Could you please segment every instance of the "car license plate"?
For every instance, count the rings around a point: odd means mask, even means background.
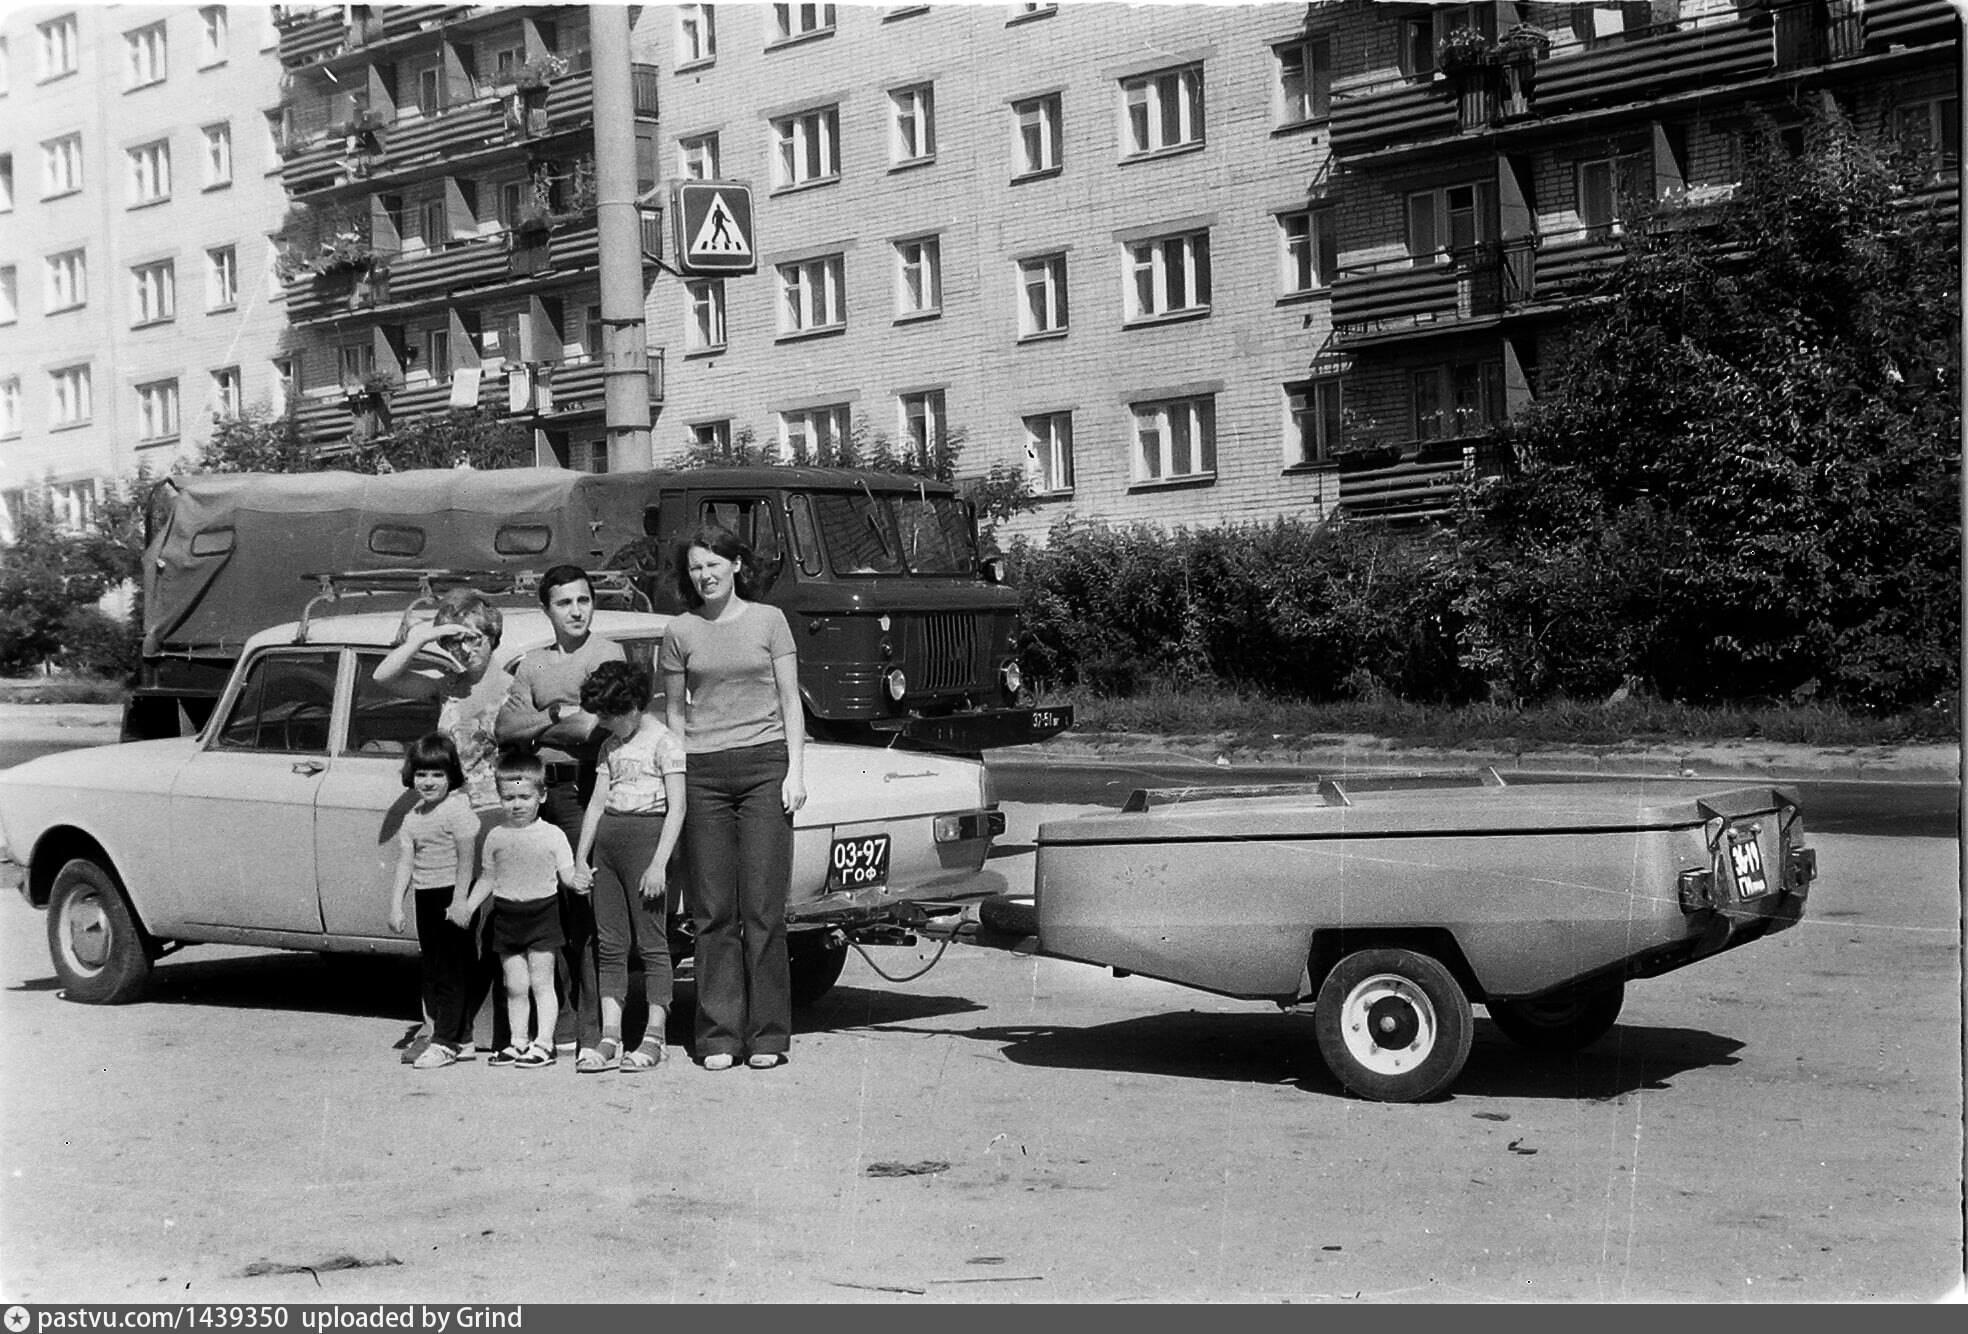
[[[889,834],[873,834],[833,840],[831,847],[828,882],[828,890],[855,890],[885,884],[888,876],[891,840]]]
[[[1741,900],[1756,898],[1766,893],[1768,889],[1761,850],[1754,831],[1732,831],[1729,835],[1728,856],[1737,898]]]

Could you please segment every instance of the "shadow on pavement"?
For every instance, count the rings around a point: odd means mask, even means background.
[[[1004,1056],[1014,1064],[1266,1083],[1294,1083],[1308,1092],[1349,1097],[1319,1056],[1310,1017],[1191,1012],[1149,1016],[1089,1027],[1012,1026],[941,1030],[949,1035],[1002,1045]],[[1639,1090],[1670,1087],[1673,1078],[1690,1070],[1735,1064],[1741,1042],[1701,1030],[1620,1026],[1586,1051],[1568,1056],[1537,1056],[1502,1037],[1487,1020],[1478,1018],[1472,1053],[1450,1096],[1603,1100]]]
[[[158,962],[140,1003],[148,1005],[189,1005],[336,1014],[357,1017],[418,1020],[421,1013],[419,974],[416,959],[358,959],[280,951],[255,956]],[[11,989],[22,992],[59,992],[61,983],[52,976],[28,979]]]
[[[988,1007],[967,998],[838,985],[819,1001],[794,1013],[795,1033],[884,1028],[906,1025],[914,1021],[981,1012]]]

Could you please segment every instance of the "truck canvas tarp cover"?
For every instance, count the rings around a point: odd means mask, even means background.
[[[145,655],[236,656],[248,636],[270,625],[297,619],[313,592],[306,575],[409,567],[461,571],[536,572],[560,561],[607,569],[608,544],[642,532],[642,500],[627,489],[596,486],[594,476],[558,468],[416,470],[378,476],[344,473],[190,475],[166,479],[153,499],[144,568]]]

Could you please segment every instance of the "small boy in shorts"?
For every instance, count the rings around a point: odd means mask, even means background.
[[[499,757],[495,778],[505,821],[485,834],[481,870],[467,901],[452,908],[452,920],[463,925],[489,895],[493,901],[490,936],[502,968],[512,1043],[488,1059],[488,1065],[540,1068],[554,1063],[553,1034],[557,1010],[553,958],[563,943],[560,925],[558,888],[585,890],[589,879],[576,865],[565,834],[553,824],[539,819],[545,784],[544,764],[534,755],[510,754]],[[533,1039],[527,1041],[529,997],[534,1018]]]

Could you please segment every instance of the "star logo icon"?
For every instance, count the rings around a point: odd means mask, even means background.
[[[29,1312],[23,1306],[15,1305],[7,1308],[4,1315],[5,1328],[11,1334],[20,1334],[27,1329],[30,1322]]]

